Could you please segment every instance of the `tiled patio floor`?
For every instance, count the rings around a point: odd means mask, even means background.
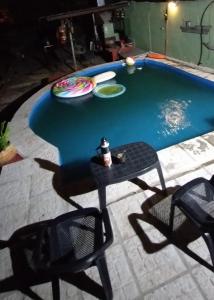
[[[168,222],[171,194],[178,186],[196,177],[201,176],[209,179],[214,172],[214,132],[202,136],[165,149],[158,152],[169,195],[168,197],[162,197],[157,188],[159,184],[158,177],[155,170],[139,178],[148,184],[148,188],[144,190],[137,185],[130,182],[125,182],[107,187],[107,199],[114,235],[114,242],[106,254],[115,299],[156,299],[160,300],[185,299],[213,299],[214,291],[214,276],[212,272],[192,258],[182,250],[187,246],[210,263],[210,259],[206,245],[179,211],[176,212],[176,239],[172,245],[165,235]],[[96,189],[86,190],[84,194],[79,194],[70,186],[58,187],[55,183],[57,179],[57,152],[55,148],[34,135],[27,125],[28,113],[34,99],[30,98],[20,109],[16,114],[11,124],[12,141],[23,156],[24,160],[5,166],[2,170],[0,178],[0,239],[8,239],[16,229],[27,224],[54,217],[76,208],[71,204],[76,203],[84,207],[98,206],[98,197]],[[92,295],[77,288],[65,281],[61,281],[61,299],[70,300],[97,299]],[[0,280],[12,275],[12,268],[8,249],[0,250]],[[51,284],[47,283],[32,288],[43,300],[52,299]],[[0,299],[17,300],[30,299],[18,290],[0,294]],[[99,282],[99,277],[96,269],[92,268],[86,272],[90,277]],[[52,166],[52,171],[46,169]],[[56,163],[51,165],[47,161]],[[68,203],[68,196],[72,203]],[[41,160],[35,161],[35,157]]]

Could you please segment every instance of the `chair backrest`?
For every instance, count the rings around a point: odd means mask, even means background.
[[[213,185],[211,185],[209,181],[203,178],[198,178],[186,184],[177,191],[173,196],[172,201],[186,212],[191,217],[200,224],[204,226],[209,226],[214,225],[214,189]]]
[[[100,214],[97,209],[88,209],[84,211],[84,214],[79,214],[79,212],[76,214],[72,214],[72,219],[69,213],[59,217],[54,220],[52,226],[48,230],[50,246],[50,255],[51,263],[59,262],[62,259],[69,257],[70,262],[75,262],[82,259],[87,257],[93,254],[96,250],[101,248],[103,244],[103,240],[102,219]]]
[[[49,266],[49,261],[48,257],[49,253],[47,248],[43,250],[40,257],[38,257],[39,249],[41,245],[40,242],[50,223],[50,220],[44,221],[37,223],[25,226],[15,231],[9,240],[7,245],[10,249],[11,257],[13,264],[14,273],[24,272],[24,268],[28,270],[35,272],[41,267],[41,263],[44,269],[45,265]],[[24,267],[22,268],[19,270],[20,266]]]

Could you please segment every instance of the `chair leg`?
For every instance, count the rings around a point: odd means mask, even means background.
[[[212,262],[213,268],[214,266],[214,235],[209,233],[205,233],[202,235],[206,243],[210,253],[210,255]]]
[[[162,191],[163,191],[165,195],[167,195],[167,191],[166,189],[165,182],[162,171],[160,163],[158,162],[157,166],[157,170],[159,177],[162,189]]]
[[[104,291],[105,295],[105,299],[108,300],[109,300],[113,299],[113,295],[112,288],[108,271],[106,260],[104,255],[100,257],[96,260],[96,263],[100,276]]]
[[[98,194],[99,198],[100,210],[104,209],[105,207],[106,209],[106,187],[100,186],[102,187],[98,187]]]
[[[3,248],[9,247],[9,242],[8,241],[0,240],[0,249],[5,249]]]
[[[53,300],[60,300],[60,286],[59,279],[58,277],[54,277],[51,282],[52,284],[52,288]]]
[[[171,204],[170,214],[169,223],[169,230],[171,234],[173,233],[173,229],[174,219],[175,206],[172,202]]]
[[[214,186],[214,174],[209,181],[210,181],[210,184]]]

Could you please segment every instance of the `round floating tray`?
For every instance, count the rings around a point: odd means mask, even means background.
[[[57,82],[53,85],[52,89],[52,93],[56,96],[62,98],[68,98],[77,97],[85,95],[89,93],[93,90],[96,85],[96,83],[93,78],[87,77],[70,77]]]
[[[111,98],[116,97],[123,94],[126,90],[126,87],[120,84],[100,84],[102,85],[98,85],[93,91],[93,92],[97,97],[104,98]]]

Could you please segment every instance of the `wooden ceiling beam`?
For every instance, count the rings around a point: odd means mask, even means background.
[[[85,15],[93,13],[97,13],[105,11],[118,9],[121,8],[128,6],[129,2],[127,1],[122,1],[117,3],[103,6],[97,7],[93,7],[85,9],[80,10],[76,10],[58,14],[46,16],[41,17],[40,20],[45,20],[49,22],[51,21],[58,20],[67,19],[80,16],[83,15]]]

